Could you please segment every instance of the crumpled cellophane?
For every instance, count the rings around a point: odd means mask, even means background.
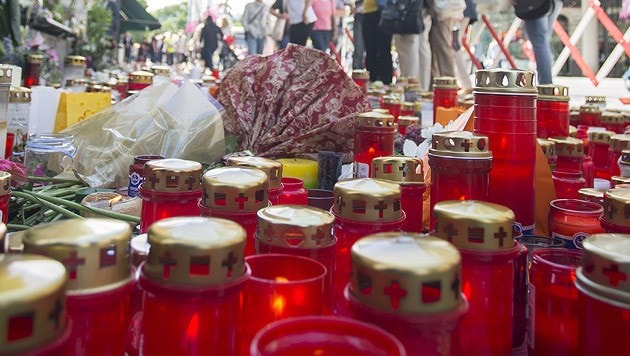
[[[234,135],[238,138],[237,150],[249,150],[259,156],[275,158],[296,156],[323,151],[329,151],[349,153],[353,150],[354,132],[354,121],[357,114],[371,110],[366,96],[336,61],[327,54],[318,50],[290,44],[287,48],[267,56],[249,56],[230,69],[222,80],[219,91],[218,100],[225,108],[224,124],[226,137]]]
[[[73,171],[77,177],[92,187],[106,187],[115,188],[127,186],[129,167],[136,155],[161,155],[168,158],[181,158],[207,164],[213,163],[225,154],[225,145],[222,118],[223,111],[218,103],[209,101],[195,85],[187,81],[180,87],[170,83],[146,88],[133,96],[62,131],[74,136],[77,152],[74,158]]]

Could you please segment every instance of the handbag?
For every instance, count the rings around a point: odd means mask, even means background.
[[[274,41],[281,41],[284,36],[286,23],[286,19],[282,18],[277,18],[272,31],[271,36]]]
[[[554,0],[517,0],[514,5],[515,13],[518,18],[525,20],[530,20],[540,18],[546,15],[552,11],[554,7]]]
[[[424,26],[420,12],[421,12],[423,5],[423,0],[387,0],[387,1],[381,13],[381,17],[379,25],[384,32],[394,34],[418,34],[422,32],[424,28]]]

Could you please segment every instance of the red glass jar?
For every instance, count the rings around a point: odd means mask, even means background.
[[[23,240],[25,252],[41,254],[54,258],[65,266],[68,275],[67,308],[68,315],[72,322],[72,329],[68,345],[68,355],[94,355],[99,354],[120,355],[124,354],[129,327],[131,298],[135,287],[135,281],[131,270],[128,249],[131,233],[130,225],[123,221],[111,219],[87,218],[62,220],[54,223],[37,225],[27,231]]]
[[[630,134],[617,134],[610,137],[609,157],[608,162],[609,160],[610,173],[611,177],[622,175],[618,165],[618,161],[621,156],[623,150],[627,150],[630,149]]]
[[[540,137],[537,141],[543,152],[547,160],[550,169],[552,172],[555,168],[557,163],[557,157],[555,149],[555,143],[549,140],[545,139],[540,139]]]
[[[469,308],[466,298],[461,292],[461,256],[454,246],[439,239],[421,234],[397,232],[386,232],[367,236],[357,241],[352,247],[352,276],[344,294],[348,307],[348,314],[356,319],[380,326],[398,338],[404,346],[409,355],[421,353],[425,355],[455,355],[465,353],[458,343],[461,334],[459,324]]]
[[[590,104],[586,104],[581,106],[579,110],[579,116],[578,120],[580,125],[601,127],[602,121],[602,109],[597,105]]]
[[[367,70],[363,69],[356,69],[352,71],[352,78],[355,83],[363,90],[363,92],[367,94],[368,90],[369,78],[369,73]]]
[[[2,303],[0,303],[0,323],[3,327],[3,335],[0,339],[0,349],[3,355],[40,355],[53,356],[66,354],[71,324],[67,316],[65,292],[67,283],[66,270],[62,264],[48,257],[26,254],[16,254],[8,255],[0,254],[0,284],[2,291]]]
[[[628,277],[630,273],[630,264],[627,259],[630,254],[630,239],[627,235],[613,234],[597,234],[584,241],[584,256],[581,266],[577,269],[575,283],[578,290],[578,330],[577,334],[578,344],[578,354],[583,355],[625,355],[630,353],[630,340],[627,333],[630,328],[630,285]]]
[[[563,170],[557,169],[552,172],[552,178],[556,194],[556,198],[561,199],[579,199],[579,190],[587,187],[586,180],[585,180],[581,171],[573,170]]]
[[[323,309],[328,314],[333,304],[332,295],[332,277],[335,273],[336,239],[332,232],[334,217],[330,212],[308,206],[292,205],[277,205],[258,210],[258,228],[255,238],[256,254],[286,254],[306,257],[316,260],[326,267],[326,274],[324,278],[324,302]]]
[[[420,121],[419,117],[415,116],[411,115],[413,116],[400,116],[397,121],[398,127],[398,133],[403,136],[406,135],[407,130],[407,126],[408,127],[413,125],[418,126],[420,125]]]
[[[541,248],[533,252],[529,269],[529,315],[530,331],[528,343],[530,354],[545,355],[574,355],[578,353],[578,292],[575,286],[575,271],[580,263],[582,256],[581,251],[560,248],[554,249]]]
[[[286,204],[307,205],[308,199],[308,193],[304,186],[303,181],[297,178],[283,177],[281,181],[283,185],[283,191],[280,195],[278,201],[279,204]]]
[[[524,234],[532,234],[535,227],[535,174],[534,170],[536,157],[536,101],[537,91],[533,84],[534,73],[527,71],[498,69],[477,71],[474,92],[475,101],[474,132],[488,136],[489,148],[493,154],[492,170],[490,174],[490,188],[488,201],[503,205],[513,210],[516,215],[516,225],[518,230]],[[523,113],[518,116],[509,116],[505,114],[516,109],[520,109]],[[488,116],[482,113],[483,107],[491,106]],[[504,127],[505,122],[512,124],[512,129]]]
[[[234,355],[240,342],[236,332],[241,328],[240,321],[242,290],[250,276],[250,270],[243,256],[246,235],[244,229],[234,222],[223,219],[199,217],[176,217],[158,221],[149,228],[148,237],[151,247],[147,262],[142,265],[140,284],[144,292],[143,309],[140,317],[137,344],[142,355]]]
[[[44,59],[44,55],[32,54],[28,54],[26,57],[26,62],[24,68],[24,72],[23,76],[24,80],[24,86],[28,88],[32,88],[34,86],[39,86],[42,66]]]
[[[347,318],[327,316],[327,317],[312,316],[289,318],[271,323],[259,331],[254,338],[251,345],[249,354],[253,356],[281,356],[304,355],[341,355],[352,356],[379,355],[402,356],[406,355],[403,345],[392,335],[379,327]]]
[[[434,235],[455,244],[462,256],[462,267],[461,286],[470,306],[460,325],[460,350],[472,350],[478,354],[509,355],[512,349],[513,325],[514,271],[515,261],[519,254],[520,247],[514,240],[514,213],[506,207],[491,203],[475,201],[443,201],[434,206],[434,214],[437,221]]]
[[[578,249],[582,248],[583,240],[592,234],[603,232],[599,219],[603,212],[602,206],[596,203],[574,199],[557,199],[550,202],[550,208],[548,218],[548,225],[550,236],[563,239],[567,248]]]
[[[290,317],[305,316],[314,316],[322,314],[324,302],[324,279],[326,272],[325,266],[315,260],[299,256],[278,254],[265,254],[261,255],[248,256],[245,260],[251,267],[251,277],[244,290],[241,305],[241,323],[239,331],[239,354],[246,355],[253,338],[260,329],[272,322]]]
[[[140,233],[145,233],[151,224],[161,219],[178,216],[200,216],[198,201],[202,194],[201,182],[202,165],[197,162],[179,159],[163,159],[150,161],[144,164],[144,173],[145,181],[141,184],[139,192],[142,199],[142,204],[140,228]]]
[[[129,74],[128,87],[128,91],[138,91],[143,89],[153,84],[153,73],[148,72],[144,71],[135,71]]]
[[[370,177],[370,169],[372,160],[377,157],[390,156],[394,154],[394,138],[397,127],[394,116],[374,111],[357,115],[355,126],[354,155],[354,178],[366,178]]]
[[[451,108],[457,106],[457,94],[458,90],[457,79],[453,77],[438,77],[433,79],[433,124],[436,120],[437,107],[446,108]]]
[[[432,145],[428,155],[428,162],[431,168],[430,203],[430,232],[435,228],[435,221],[433,210],[436,203],[448,200],[478,200],[485,201],[489,199],[489,189],[490,173],[493,163],[492,153],[488,149],[488,138],[483,135],[475,135],[466,131],[454,131],[433,134]]]
[[[423,197],[427,187],[424,183],[424,175],[422,161],[417,158],[402,156],[389,156],[376,158],[372,162],[372,177],[386,180],[400,184],[401,192],[401,208],[404,212],[406,217],[402,227],[403,231],[422,233],[423,227]]]
[[[401,114],[402,106],[400,96],[391,94],[384,96],[381,100],[381,108],[387,110],[394,118],[394,123]]]
[[[115,90],[119,93],[121,101],[124,97],[125,99],[129,90],[129,83],[127,78],[119,78],[116,83],[115,87],[112,88]]]
[[[584,158],[584,145],[582,140],[570,137],[555,137],[550,139],[553,143],[554,141],[556,153],[558,157],[556,165],[556,169],[561,170],[569,170],[582,171],[582,166]]]
[[[537,121],[537,137],[546,139],[552,137],[567,137],[569,133],[569,88],[565,86],[549,84],[538,85],[537,111],[536,115]]]
[[[592,159],[594,168],[594,177],[603,179],[610,180],[610,165],[609,158],[610,138],[615,134],[611,131],[592,131],[588,133],[589,139],[589,155]]]
[[[605,192],[603,197],[604,201],[603,205],[604,209],[600,222],[603,230],[609,233],[613,233],[630,234],[630,188],[615,188]]]
[[[398,118],[399,127],[400,125],[400,118],[404,116],[409,116],[414,117],[416,113],[416,106],[415,102],[412,102],[406,101],[404,102],[403,102],[401,110],[400,115]]]
[[[134,161],[129,167],[128,185],[127,196],[132,197],[139,196],[139,189],[141,185],[144,181],[144,164],[151,160],[164,159],[165,157],[158,155],[140,155],[134,157]]]
[[[337,182],[334,188],[334,201],[331,211],[335,218],[334,234],[337,239],[336,264],[336,270],[333,276],[333,300],[341,302],[343,291],[350,279],[351,263],[350,248],[360,238],[373,233],[392,231],[400,231],[405,220],[405,216],[401,206],[401,190],[399,185],[380,179],[365,178]],[[333,306],[333,310],[339,309],[339,305]]]
[[[283,191],[282,179],[283,177],[283,167],[281,162],[261,157],[249,156],[245,156],[243,157],[232,157],[228,158],[227,163],[228,166],[237,166],[255,168],[259,169],[266,173],[268,180],[268,200],[273,205],[279,205],[279,198]]]
[[[9,172],[0,171],[0,221],[5,224],[7,224],[9,215],[9,203],[11,195],[11,182],[12,176]],[[4,252],[1,247],[0,248],[0,252]]]
[[[606,130],[619,134],[624,133],[624,118],[622,113],[609,111],[605,111],[602,115],[601,119],[602,123],[602,126],[606,128]]]

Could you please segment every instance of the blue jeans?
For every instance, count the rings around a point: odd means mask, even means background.
[[[552,84],[552,75],[551,71],[553,63],[553,54],[551,48],[551,36],[553,32],[553,25],[557,18],[563,6],[563,1],[557,0],[554,3],[554,10],[548,15],[537,19],[527,20],[524,21],[526,33],[532,45],[536,61],[536,65],[538,77],[538,84]]]
[[[311,38],[312,44],[314,48],[325,52],[327,48],[332,37],[332,31],[328,30],[313,30],[311,33]]]
[[[246,41],[248,49],[248,53],[251,54],[262,54],[265,41],[266,37],[260,38],[256,38],[251,35],[248,33],[246,33]]]
[[[354,41],[353,64],[353,69],[363,69],[364,67],[365,48],[364,43],[362,31],[363,13],[357,13],[354,15],[353,32]]]

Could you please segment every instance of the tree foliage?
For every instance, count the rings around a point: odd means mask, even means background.
[[[186,25],[187,19],[187,5],[186,2],[168,6],[163,8],[153,11],[152,15],[157,18],[160,22],[162,26],[160,30],[162,32],[168,31],[175,32],[180,29],[184,29]]]

